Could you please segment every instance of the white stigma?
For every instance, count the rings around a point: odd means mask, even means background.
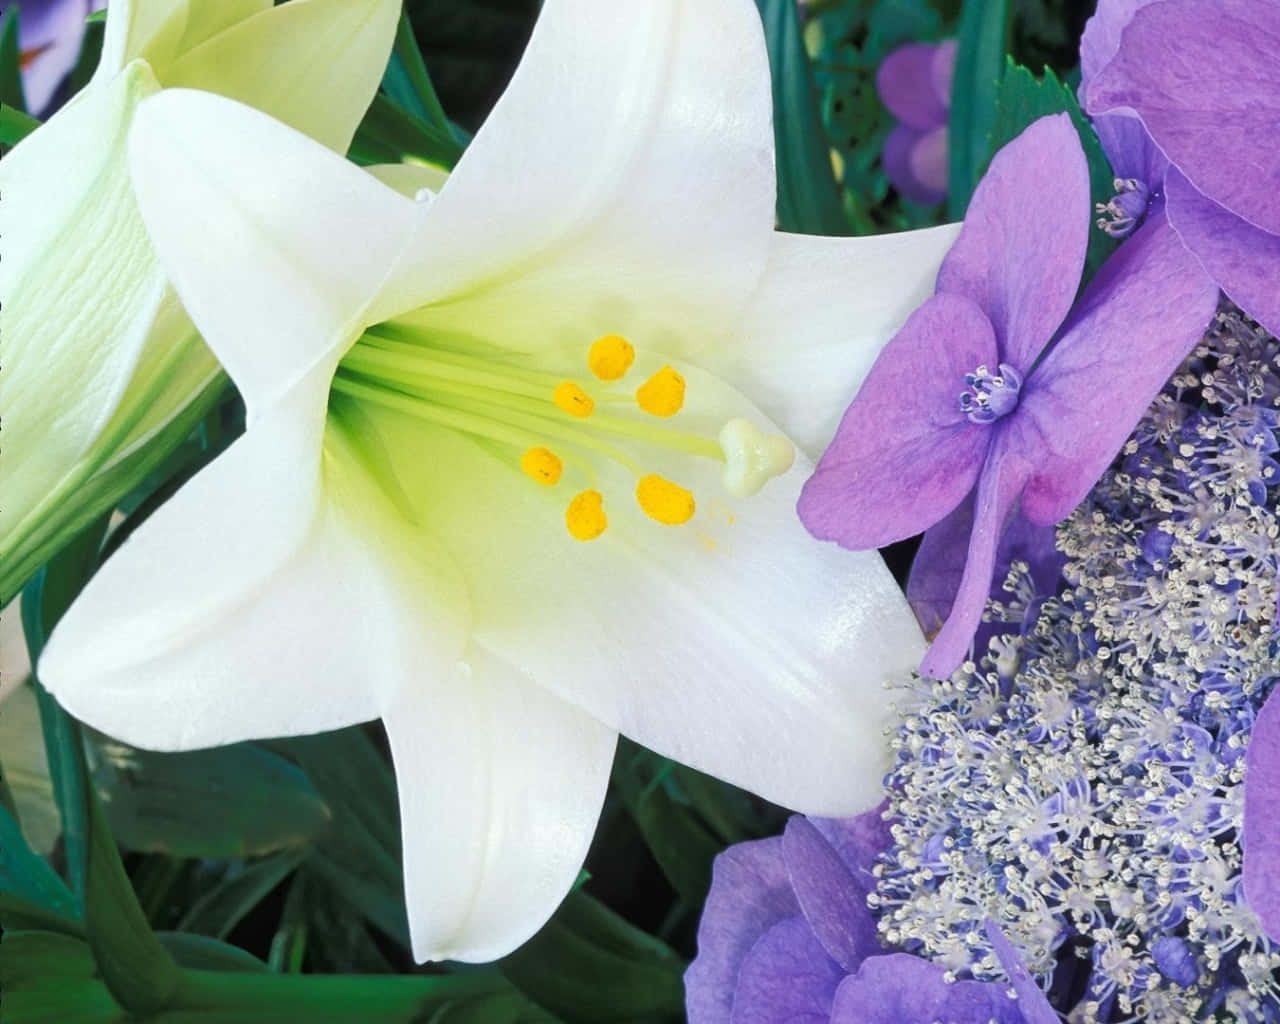
[[[768,480],[789,470],[794,463],[795,449],[788,439],[780,435],[765,435],[746,419],[736,418],[727,422],[721,430],[718,437],[726,462],[722,477],[724,488],[733,496],[743,498],[757,494]]]

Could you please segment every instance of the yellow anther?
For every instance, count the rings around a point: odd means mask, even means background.
[[[565,517],[566,526],[571,536],[580,541],[588,541],[599,537],[605,530],[608,524],[603,508],[603,499],[601,493],[592,489],[578,493],[571,501],[566,510]]]
[[[553,399],[556,405],[563,411],[576,417],[583,418],[589,417],[594,410],[595,404],[593,399],[574,382],[566,380],[560,383],[556,388],[553,394]]]
[[[637,403],[643,411],[657,417],[669,417],[680,411],[684,402],[686,385],[683,376],[672,367],[668,365],[656,372],[637,390],[635,395]]]
[[[621,379],[634,363],[635,355],[634,347],[624,338],[618,335],[609,334],[598,339],[591,345],[588,354],[588,365],[592,373],[600,380],[611,381]]]
[[[546,447],[534,447],[527,450],[521,458],[520,465],[523,472],[538,483],[549,486],[556,484],[563,473],[563,461]]]
[[[691,492],[656,474],[649,474],[639,480],[636,490],[636,498],[644,512],[651,518],[665,525],[678,525],[688,522],[695,513],[695,500]]]

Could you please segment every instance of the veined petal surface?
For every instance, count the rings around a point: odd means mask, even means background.
[[[42,502],[76,467],[114,412],[127,385],[166,291],[164,275],[152,252],[125,174],[125,139],[133,106],[157,86],[144,64],[134,64],[103,88],[90,91],[61,111],[0,162],[0,190],[4,198],[0,221],[5,248],[0,265],[4,369],[0,374],[0,403],[4,417],[4,499],[0,504],[0,537],[18,537],[29,527]],[[86,338],[111,337],[113,344],[86,344]]]
[[[399,787],[408,916],[415,959],[483,962],[504,955],[541,927],[573,886],[602,809],[617,733],[535,684],[518,670],[481,648],[472,650],[449,671],[427,672],[406,684],[384,712]]]
[[[608,4],[592,0],[548,0],[512,82],[458,164],[376,310],[375,320],[399,315],[433,331],[462,333],[514,351],[537,351],[614,332],[678,356],[727,340],[765,265],[772,232],[775,197],[770,79],[758,11],[750,1],[650,0],[644,3]],[[555,111],[555,131],[548,128],[547,110]]]
[[[880,351],[913,311],[932,294],[938,266],[958,234],[959,224],[862,238],[833,238],[774,233],[765,274],[742,316],[738,336],[728,344],[698,355],[700,365],[750,396],[810,458],[817,458],[833,436],[843,410],[861,385]]]
[[[364,326],[361,315],[399,254],[421,211],[417,205],[304,135],[285,128],[261,112],[212,94],[186,90],[167,90],[140,107],[130,142],[130,167],[142,215],[162,263],[186,307],[245,398],[251,416],[268,405],[320,360],[335,360]]]

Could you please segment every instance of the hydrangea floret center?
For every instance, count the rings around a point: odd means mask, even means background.
[[[750,497],[792,465],[795,448],[783,437],[765,434],[745,418],[730,418],[715,436],[679,429],[676,419],[686,404],[686,379],[673,365],[663,365],[637,386],[621,383],[636,362],[635,346],[619,334],[603,335],[586,346],[584,373],[577,380],[554,371],[553,360],[500,351],[455,337],[444,339],[411,327],[385,322],[366,331],[344,357],[333,382],[333,392],[361,401],[377,404],[466,435],[506,452],[512,465],[537,486],[555,488],[567,484],[564,520],[568,535],[583,542],[601,537],[608,527],[605,495],[596,470],[602,459],[622,467],[635,477],[634,500],[649,519],[666,526],[684,525],[694,517],[697,505],[692,491],[645,466],[646,452],[722,462],[723,487],[735,497]]]
[[[998,372],[993,375],[986,365],[980,365],[971,373],[965,374],[964,381],[968,389],[959,395],[960,409],[972,423],[989,424],[1009,414],[1017,407],[1023,380],[1022,374],[1009,364],[1001,362],[998,366]]]
[[[1144,219],[1152,198],[1152,192],[1144,182],[1136,178],[1116,178],[1113,182],[1114,196],[1106,203],[1095,204],[1095,211],[1099,216],[1096,222],[1097,227],[1113,238],[1120,239],[1128,237]]]

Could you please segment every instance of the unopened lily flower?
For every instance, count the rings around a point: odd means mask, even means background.
[[[108,14],[101,62],[90,84],[0,162],[0,189],[5,207],[4,254],[0,269],[5,360],[0,382],[5,438],[4,500],[0,505],[0,604],[6,601],[67,539],[135,485],[164,451],[151,444],[217,379],[218,367],[169,287],[139,218],[125,163],[125,139],[140,99],[170,85],[214,91],[263,109],[335,150],[344,152],[384,72],[400,9],[397,0],[310,0],[275,6],[268,0],[116,0]]]
[[[879,800],[891,711],[884,683],[916,662],[924,644],[904,599],[875,553],[855,555],[811,543],[793,512],[801,481],[878,348],[929,289],[953,228],[874,239],[818,239],[776,233],[770,79],[759,14],[748,0],[654,0],[640,5],[548,0],[513,81],[439,193],[407,197],[261,114],[211,95],[176,90],[143,103],[131,143],[131,167],[150,234],[192,317],[245,396],[248,432],[137,531],[103,567],[56,629],[38,671],[71,713],[135,745],[172,750],[323,730],[381,717],[388,732],[400,791],[408,914],[415,958],[483,961],[508,953],[542,925],[575,881],[600,811],[618,733],[789,806],[826,814],[860,811]]]
[[[853,549],[873,548],[911,536],[955,516],[972,521],[964,571],[954,585],[951,610],[920,669],[929,676],[946,677],[962,664],[982,616],[1006,519],[1017,507],[1031,524],[1048,525],[1063,519],[1088,492],[1160,387],[1201,335],[1216,307],[1217,290],[1181,246],[1161,245],[1168,226],[1128,241],[1107,262],[1072,308],[1088,242],[1089,175],[1077,135],[1066,114],[1040,119],[997,154],[971,200],[960,236],[938,272],[937,293],[916,311],[876,361],[799,500],[800,515],[814,536]]]
[[[1280,331],[1280,157],[1274,138],[1280,104],[1271,80],[1280,52],[1280,3],[1237,0],[1208,4],[1198,0],[1101,0],[1081,40],[1082,99],[1117,174],[1115,198],[1099,210],[1104,230],[1123,235],[1145,218],[1170,222],[1174,230],[1167,243],[1185,245],[1213,280],[1238,305],[1274,333]]]

